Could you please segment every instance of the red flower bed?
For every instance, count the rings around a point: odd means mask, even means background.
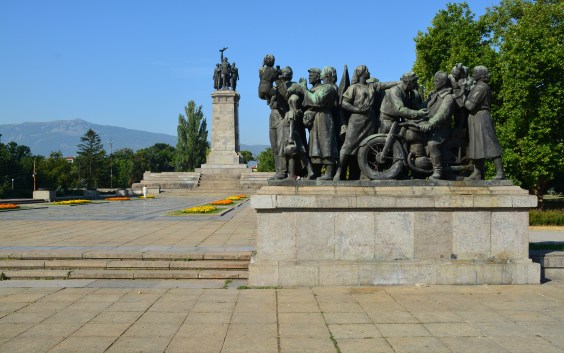
[[[110,198],[105,198],[105,200],[110,201],[127,201],[131,199],[128,197],[108,197]]]

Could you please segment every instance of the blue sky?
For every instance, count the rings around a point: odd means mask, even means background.
[[[395,80],[412,67],[415,57],[414,38],[418,31],[426,31],[437,11],[446,8],[447,1],[398,0],[394,1],[224,1],[146,1],[142,0],[50,1],[0,0],[0,124],[73,119],[82,119],[95,123],[176,135],[177,118],[187,101],[191,99],[203,107],[211,137],[211,94],[213,90],[213,68],[219,60],[219,48],[230,47],[224,54],[239,67],[240,79],[237,89],[241,95],[240,108],[240,141],[244,144],[268,144],[268,106],[257,97],[258,71],[265,53],[275,54],[277,65],[293,67],[295,80],[307,76],[307,69],[311,67],[335,66],[340,77],[344,63],[351,69],[360,64],[368,65],[372,75],[384,81]],[[497,0],[467,1],[476,16],[483,14],[486,8],[499,4]]]

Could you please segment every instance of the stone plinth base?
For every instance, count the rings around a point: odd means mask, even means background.
[[[237,165],[241,163],[240,157],[237,152],[231,151],[213,151],[213,149],[206,158],[206,164],[217,165]]]
[[[212,92],[212,129],[211,150],[206,159],[206,164],[211,165],[238,165],[241,161],[238,154],[239,148],[238,113],[238,108],[240,96],[236,91],[224,90],[220,90]]]
[[[249,267],[249,286],[260,286],[308,287],[317,286],[363,286],[386,285],[423,284],[435,285],[444,284],[452,285],[507,284],[538,284],[540,280],[540,266],[527,260],[522,262],[445,260],[426,261],[408,260],[383,261],[259,261],[255,260]]]
[[[301,286],[411,284],[419,283],[438,284],[519,284],[540,283],[540,266],[528,260],[528,210],[536,205],[536,198],[520,188],[503,183],[497,184],[489,182],[466,184],[459,182],[402,185],[397,183],[392,186],[335,185],[315,186],[265,186],[251,197],[251,206],[257,210],[257,251],[250,265],[249,282],[250,286]]]

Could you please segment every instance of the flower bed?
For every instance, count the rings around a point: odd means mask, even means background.
[[[92,202],[89,200],[82,199],[79,199],[75,200],[69,200],[52,202],[52,205],[74,205],[90,203]]]
[[[225,199],[223,200],[219,200],[212,202],[211,201],[211,205],[228,205],[233,203],[233,201],[229,199]]]
[[[138,197],[141,199],[153,199],[156,197],[153,195],[147,195],[146,197],[142,195]]]
[[[110,198],[105,198],[106,201],[127,201],[131,199],[128,197],[108,197]]]
[[[225,199],[227,200],[237,201],[241,200],[241,197],[237,196],[230,196]]]
[[[182,210],[183,213],[210,213],[216,211],[217,209],[216,207],[207,205],[203,205],[205,206],[197,206],[189,208]]]
[[[19,208],[21,206],[14,204],[0,204],[0,210],[15,209]]]
[[[239,197],[237,198],[241,199],[247,198],[247,195],[244,194],[240,194],[238,195],[234,195],[230,197]]]

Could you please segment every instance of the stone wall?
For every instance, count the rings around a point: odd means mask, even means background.
[[[540,279],[539,268],[528,259],[528,209],[536,206],[536,198],[516,186],[466,186],[454,183],[444,182],[444,186],[390,186],[386,187],[364,186],[266,186],[251,197],[251,206],[257,210],[257,251],[250,269],[250,284],[282,286],[356,285],[425,283],[436,284],[467,284],[538,283]]]

